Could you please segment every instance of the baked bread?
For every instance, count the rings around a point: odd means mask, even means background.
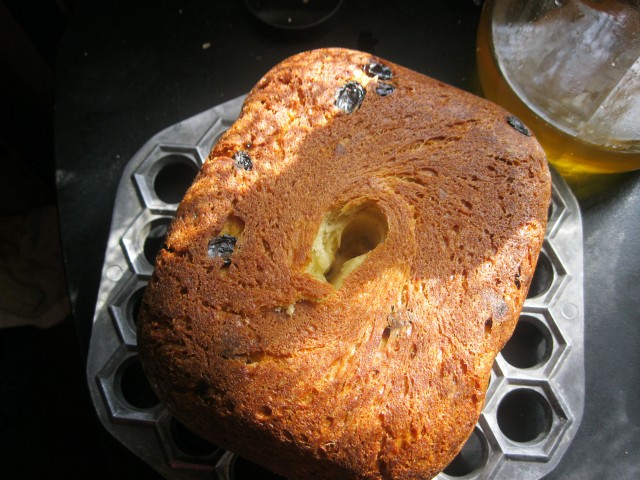
[[[291,479],[427,479],[444,469],[461,448],[478,420],[495,356],[511,335],[526,297],[545,231],[551,184],[543,150],[523,124],[492,103],[367,53],[341,49],[322,49],[295,55],[271,69],[252,89],[235,124],[219,140],[178,208],[145,294],[139,318],[139,350],[148,379],[169,410],[195,433]]]

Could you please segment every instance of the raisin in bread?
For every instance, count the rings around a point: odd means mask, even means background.
[[[481,411],[494,359],[514,329],[530,284],[545,231],[551,184],[543,149],[520,121],[492,103],[367,53],[342,49],[321,49],[293,56],[273,68],[252,89],[235,124],[221,137],[179,206],[145,294],[139,320],[139,349],[148,378],[170,412],[195,433],[291,479],[398,479],[431,478],[454,458],[472,431]]]

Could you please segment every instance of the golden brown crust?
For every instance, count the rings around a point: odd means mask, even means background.
[[[534,138],[518,131],[507,122],[508,112],[486,101],[369,54],[341,49],[323,49],[296,55],[273,68],[250,92],[239,119],[217,144],[180,205],[148,287],[139,321],[139,348],[148,377],[173,414],[198,434],[290,478],[429,478],[444,468],[459,451],[478,419],[494,358],[512,333],[529,286],[543,238],[550,195],[550,179],[544,154]],[[375,210],[383,219],[384,238],[338,288],[309,273],[313,244],[324,218],[354,208]],[[335,105],[337,92],[352,80],[362,85],[366,93],[360,107],[347,114]],[[230,256],[210,252],[210,242],[226,232],[238,239]],[[364,67],[374,61],[390,67],[394,77],[386,80],[364,73]],[[384,97],[375,91],[383,83],[396,88]],[[252,165],[243,164],[237,152],[247,153]]]

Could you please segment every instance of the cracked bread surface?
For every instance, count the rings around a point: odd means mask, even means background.
[[[138,344],[145,371],[153,387],[173,415],[198,435],[290,479],[430,479],[450,463],[471,433],[481,412],[494,358],[513,332],[532,278],[545,231],[552,184],[545,157],[535,138],[503,109],[487,101],[368,53],[342,49],[320,49],[292,56],[274,67],[252,88],[234,125],[220,138],[178,208],[145,293],[138,321]]]

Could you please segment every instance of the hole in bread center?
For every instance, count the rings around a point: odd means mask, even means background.
[[[312,246],[311,259],[306,271],[320,280],[326,281],[339,288],[347,276],[357,268],[365,259],[369,253],[385,240],[388,229],[387,220],[380,208],[374,202],[367,202],[354,206],[347,206],[336,212],[332,212],[324,217]]]

